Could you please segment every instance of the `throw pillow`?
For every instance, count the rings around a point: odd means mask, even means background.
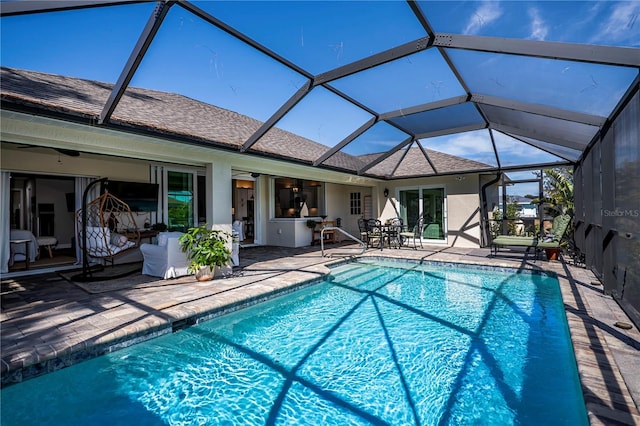
[[[126,244],[128,240],[126,236],[115,233],[114,232],[111,236],[111,244],[118,247],[122,247]]]

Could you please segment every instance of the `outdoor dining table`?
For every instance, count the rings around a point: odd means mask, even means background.
[[[400,248],[402,244],[400,233],[402,230],[402,225],[394,224],[383,224],[376,220],[375,225],[370,222],[367,225],[368,238],[371,240],[377,240],[378,244],[375,246],[381,250],[384,249],[385,245],[389,248]]]

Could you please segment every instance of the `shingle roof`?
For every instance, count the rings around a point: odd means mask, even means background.
[[[220,147],[239,149],[263,123],[250,117],[177,94],[132,87],[128,87],[110,119],[110,124],[170,137],[174,136]],[[1,67],[1,96],[3,107],[8,104],[19,105],[78,118],[97,120],[113,88],[111,84],[63,76],[10,68]],[[330,147],[274,127],[252,146],[251,151],[299,162],[311,163],[325,153]],[[419,148],[410,148],[396,170],[396,165],[405,151],[399,151],[367,171],[366,174],[382,177],[405,177],[434,172]],[[459,171],[491,168],[488,165],[438,152],[428,151],[429,156],[439,171]],[[353,172],[357,172],[380,154],[356,157],[339,151],[322,164],[327,167]]]

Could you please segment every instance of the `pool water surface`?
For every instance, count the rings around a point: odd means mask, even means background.
[[[381,424],[400,425],[542,425],[588,425],[587,417],[557,278],[546,274],[473,268],[454,264],[428,265],[409,263],[359,261],[335,267],[324,282],[168,335],[2,389],[2,425],[206,425],[250,425],[273,424],[337,425]]]

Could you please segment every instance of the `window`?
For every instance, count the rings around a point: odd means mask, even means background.
[[[350,194],[350,214],[353,215],[361,215],[361,194],[358,192],[353,192],[351,193]]]
[[[300,179],[288,178],[277,178],[273,180],[274,184],[274,212],[273,217],[278,218],[298,218],[308,216],[317,217],[325,214],[324,203],[324,193],[321,182]]]

